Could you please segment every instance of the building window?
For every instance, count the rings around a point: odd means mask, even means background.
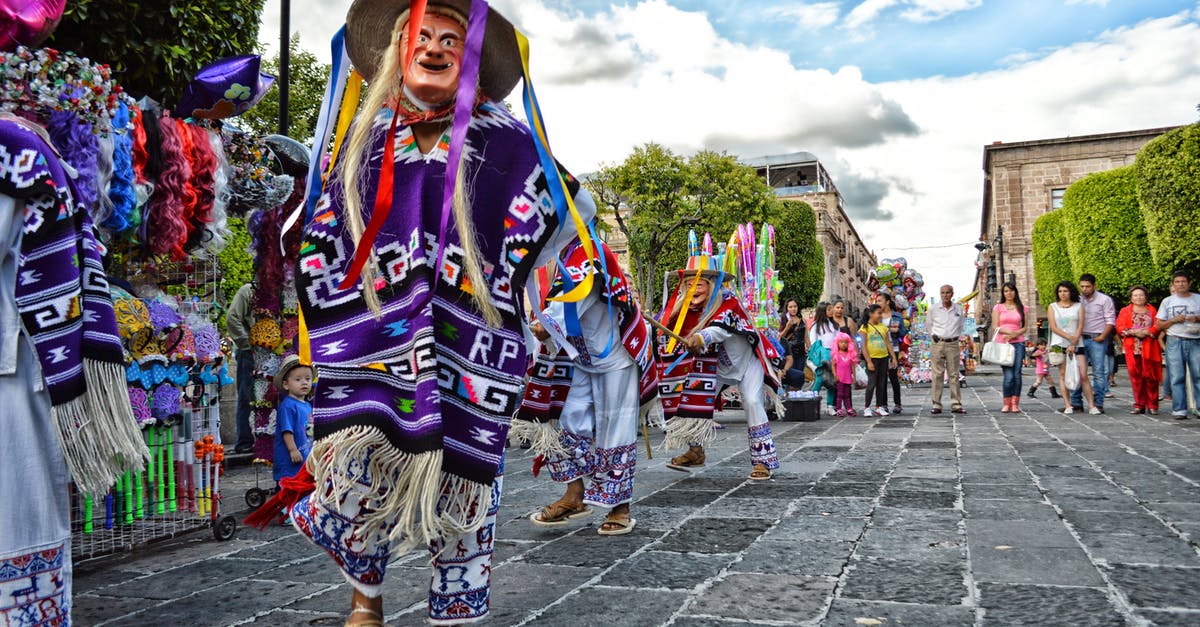
[[[1066,189],[1064,188],[1053,188],[1051,191],[1051,210],[1055,210],[1060,209],[1063,205],[1063,200]]]

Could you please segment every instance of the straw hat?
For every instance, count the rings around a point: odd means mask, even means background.
[[[353,65],[368,82],[374,77],[382,54],[389,44],[396,19],[411,6],[409,0],[355,0],[348,11],[346,19],[346,49]],[[479,81],[483,93],[490,99],[500,101],[508,95],[522,76],[522,66],[513,26],[505,17],[489,7],[487,22],[480,62]],[[464,16],[468,16],[471,0],[429,0],[429,11],[441,6],[450,8]]]
[[[315,365],[302,364],[298,355],[288,355],[282,362],[274,377],[274,383],[276,387],[282,390],[282,385],[283,381],[291,371],[299,367],[306,367],[311,369],[315,379],[316,373],[316,369]]]

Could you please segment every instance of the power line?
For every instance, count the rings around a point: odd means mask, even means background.
[[[899,248],[890,247],[880,248],[880,251],[888,250],[901,251],[935,249],[940,249],[965,246],[978,244],[978,240],[973,240],[973,241],[961,243],[944,245],[915,247]]]

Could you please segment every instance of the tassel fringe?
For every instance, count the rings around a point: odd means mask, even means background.
[[[768,398],[773,405],[777,419],[783,419],[786,413],[786,409],[781,395],[777,392],[767,387],[766,391]]]
[[[673,450],[686,447],[697,443],[704,445],[712,443],[716,438],[716,424],[714,420],[702,418],[680,418],[676,417],[667,421],[667,433],[663,443],[663,450]]]
[[[84,493],[94,495],[104,494],[122,473],[129,471],[141,471],[150,459],[150,454],[135,420],[126,391],[124,369],[120,365],[85,359],[82,365],[87,389],[83,396],[51,408],[51,413],[71,476],[79,489]]]
[[[475,531],[483,525],[492,501],[492,487],[442,472],[443,455],[441,450],[417,454],[405,453],[394,448],[380,431],[374,427],[356,426],[338,432],[315,442],[307,464],[316,485],[314,496],[321,505],[335,510],[346,494],[362,495],[365,516],[357,532],[361,537],[380,531],[388,535],[394,554],[401,554],[424,544]]]
[[[538,422],[526,420],[513,420],[511,427],[511,433],[520,441],[530,443],[532,451],[537,455],[562,458],[571,455],[562,444],[561,431],[553,422]]]

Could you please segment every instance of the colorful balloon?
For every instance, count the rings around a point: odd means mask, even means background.
[[[33,49],[38,46],[50,35],[57,26],[65,7],[65,0],[0,0],[0,51],[11,51],[16,49],[19,44]]]

